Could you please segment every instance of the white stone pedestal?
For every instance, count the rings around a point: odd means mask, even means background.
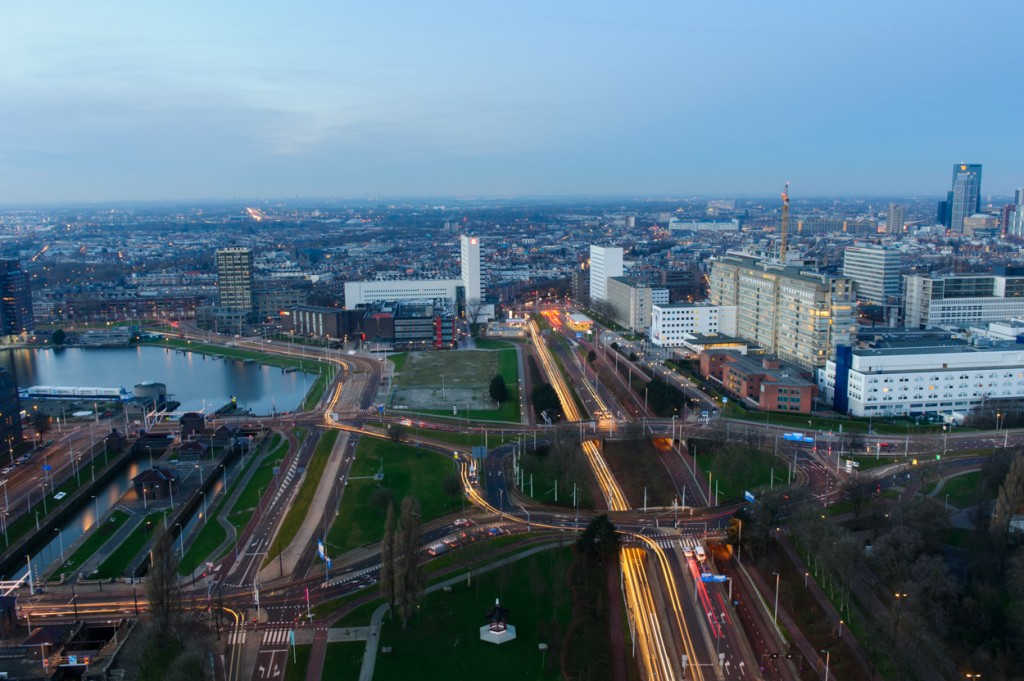
[[[506,625],[505,631],[492,631],[489,625],[480,626],[480,640],[500,644],[512,641],[516,638],[516,630],[514,625]]]

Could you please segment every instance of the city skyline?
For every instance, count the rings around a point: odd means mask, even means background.
[[[0,203],[305,197],[774,195],[788,179],[798,195],[943,195],[951,163],[984,164],[983,196],[1008,196],[1024,183],[1024,170],[1014,152],[1024,140],[1016,110],[1024,97],[1010,87],[1024,52],[1012,29],[1024,19],[1024,7],[1006,1],[971,9],[949,2],[872,3],[847,10],[808,3],[733,9],[660,3],[632,9],[579,3],[509,8],[443,3],[397,11],[352,6],[288,9],[266,2],[209,7],[190,2],[147,8],[104,2],[52,11],[36,5],[4,7],[0,21],[14,29],[0,50],[8,67],[0,77],[6,103],[0,122],[9,133],[0,142]]]

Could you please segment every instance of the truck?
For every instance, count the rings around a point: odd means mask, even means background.
[[[427,552],[429,555],[434,557],[442,555],[448,552],[449,548],[446,544],[442,543],[438,543],[432,545],[428,547]]]

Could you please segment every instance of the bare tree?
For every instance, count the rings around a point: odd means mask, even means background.
[[[397,609],[402,622],[402,627],[406,628],[409,620],[417,607],[417,603],[423,591],[423,581],[419,563],[420,531],[420,506],[416,497],[403,498],[398,530],[396,547],[395,596]]]
[[[395,574],[396,570],[395,559],[395,512],[394,503],[390,502],[387,506],[384,534],[381,544],[381,561],[380,582],[381,594],[390,607],[394,608],[396,599],[395,594]]]
[[[181,613],[181,594],[178,586],[177,571],[178,565],[169,531],[164,531],[157,539],[150,553],[150,565],[146,578],[145,587],[149,603],[149,608],[159,632],[168,632]]]
[[[1005,565],[1005,559],[1010,543],[1010,529],[1014,514],[1024,505],[1024,455],[1018,454],[1011,463],[1009,470],[1001,486],[997,497],[990,527],[991,538],[999,553],[1000,565]]]

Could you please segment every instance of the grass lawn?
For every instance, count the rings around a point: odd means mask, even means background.
[[[397,508],[405,496],[412,495],[419,499],[423,523],[451,512],[450,500],[442,491],[442,480],[447,473],[454,472],[452,460],[410,445],[396,444],[388,440],[361,438],[356,451],[356,458],[352,465],[350,477],[338,514],[329,531],[327,541],[331,553],[335,555],[357,547],[379,541],[383,534],[385,511],[372,501],[378,489],[383,486],[389,490]],[[372,478],[380,469],[383,456],[384,481],[380,483]]]
[[[306,467],[306,472],[303,478],[302,485],[278,531],[278,537],[285,538],[290,541],[297,533],[308,513],[330,455],[340,431],[330,430],[322,435]],[[264,565],[269,564],[278,554],[282,548],[282,543],[277,540],[269,550]]]
[[[360,673],[367,643],[360,641],[355,642],[337,642],[328,644],[324,661],[325,677],[334,681],[357,681]]]
[[[284,681],[305,681],[312,645],[296,645],[293,652],[290,645],[286,659],[286,663]],[[331,679],[340,679],[344,677],[335,676],[325,660],[325,670],[324,678]]]
[[[506,349],[513,347],[511,342],[506,340],[488,339],[478,338],[473,340],[475,348],[483,350],[499,350]]]
[[[94,577],[104,579],[120,577],[124,575],[133,561],[159,528],[157,526],[161,521],[165,511],[157,511],[147,515],[139,524],[137,530],[128,536],[100,565]],[[147,522],[149,528],[147,532]]]
[[[394,371],[396,374],[402,371],[408,356],[408,352],[403,352],[401,353],[396,353],[388,356],[388,360],[392,362],[394,366]]]
[[[534,454],[531,447],[527,447],[525,452],[520,458],[520,465],[523,470],[524,488],[519,490],[522,495],[531,497],[531,476],[533,481],[532,498],[546,503],[574,509],[573,490],[575,484],[579,508],[593,509],[595,502],[591,495],[591,490],[594,483],[593,473],[586,457],[575,442],[569,442],[563,447],[538,448],[538,454]],[[555,497],[555,488],[557,480],[557,501]],[[510,469],[505,475],[511,475]]]
[[[263,353],[247,349],[235,348],[183,339],[171,338],[165,338],[158,341],[146,341],[141,344],[188,350],[196,352],[240,359],[253,359],[258,361],[262,364],[279,367],[300,369],[312,373],[323,372],[328,368],[328,364],[311,357],[299,358],[288,356]]]
[[[462,433],[413,427],[409,430],[416,435],[425,437],[442,442],[446,442],[467,447],[487,445],[491,449],[507,442],[512,442],[518,439],[518,434],[510,430],[504,430],[500,428],[489,428],[485,439],[484,433]]]
[[[661,462],[661,458],[655,443],[647,439],[636,442],[606,442],[604,449],[604,458],[619,484],[631,507],[638,508],[643,506],[645,487],[647,494],[647,505],[652,506],[669,506],[678,495],[665,467]],[[663,439],[664,446],[668,447],[668,439]]]
[[[770,488],[771,471],[774,466],[777,481],[781,477],[784,484],[786,473],[786,464],[774,457],[772,453],[742,446],[738,444],[725,450],[708,451],[706,442],[699,442],[697,449],[697,463],[700,479],[706,481],[708,472],[712,473],[712,491],[717,480],[718,500],[719,504],[742,499],[745,491],[759,492]]]
[[[116,509],[105,522],[92,528],[89,537],[84,540],[58,571],[58,574],[71,571],[79,567],[90,557],[107,541],[113,536],[116,532],[129,518],[128,514]]]
[[[473,578],[473,585],[456,584],[450,593],[440,591],[423,597],[420,607],[403,632],[398,618],[385,618],[381,635],[381,644],[392,648],[392,653],[378,655],[375,679],[468,679],[486,669],[488,681],[561,678],[554,641],[564,634],[572,615],[565,575],[571,560],[571,551],[567,548],[544,552]],[[517,627],[517,639],[499,646],[479,641],[479,627],[485,623],[484,615],[493,607],[495,598],[510,609],[509,622]],[[543,657],[537,646],[540,642],[550,643],[553,648]]]
[[[998,490],[993,490],[987,495],[982,494],[981,483],[981,471],[974,471],[969,473],[947,478],[937,496],[945,502],[948,493],[948,503],[958,508],[965,508],[983,501],[986,497],[993,498]]]

